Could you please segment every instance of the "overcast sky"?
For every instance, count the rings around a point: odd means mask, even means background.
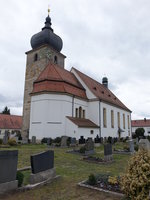
[[[132,119],[146,118],[150,118],[150,0],[49,0],[6,0],[1,0],[0,25],[0,111],[2,111],[6,105],[10,108],[12,114],[22,114],[23,97],[26,62],[26,57],[25,52],[31,49],[30,40],[32,35],[40,31],[44,24],[48,5],[50,4],[51,11],[52,27],[55,33],[59,35],[63,40],[63,46],[62,53],[66,55],[66,69],[70,70],[72,66],[101,82],[102,77],[105,75],[109,78],[109,87],[112,91],[132,112]]]

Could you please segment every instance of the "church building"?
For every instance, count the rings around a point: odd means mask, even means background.
[[[63,43],[61,38],[55,34],[51,26],[51,19],[48,13],[45,23],[45,25],[40,32],[32,36],[31,43],[32,50],[26,52],[27,56],[24,97],[23,116],[23,127],[22,131],[23,137],[31,138],[35,135],[37,139],[41,139],[45,137],[49,137],[54,138],[64,136],[74,137],[78,140],[82,135],[86,138],[90,137],[94,138],[98,135],[100,137],[122,137],[131,136],[131,112],[109,89],[108,84],[108,80],[105,76],[102,80],[102,84],[73,67],[70,71],[65,69],[65,60],[66,56],[61,53]]]

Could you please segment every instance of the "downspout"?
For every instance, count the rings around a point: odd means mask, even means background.
[[[72,117],[74,117],[74,94],[72,97]]]
[[[132,131],[131,118],[131,111],[130,114],[130,136],[132,140]]]
[[[99,99],[99,133],[100,139],[101,137],[101,104],[100,103],[101,103]]]

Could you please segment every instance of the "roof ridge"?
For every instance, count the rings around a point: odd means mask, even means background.
[[[101,83],[96,80],[95,80],[91,77],[85,74],[77,69],[73,67],[71,68],[74,70],[75,70],[82,80],[93,94],[99,98],[99,99],[104,101],[107,102],[112,103],[113,105],[121,107],[123,109],[127,110],[131,112],[122,102],[122,101],[117,98],[116,95],[112,94],[114,93],[112,92]],[[89,79],[93,82],[95,82],[95,85],[96,83],[98,87],[99,85],[99,91],[96,91],[98,92],[92,90],[89,85],[88,85],[84,79],[86,78]],[[102,88],[106,94],[104,97],[101,96],[97,93],[101,91]],[[107,99],[107,94],[110,95],[112,95],[112,98],[111,99]],[[116,102],[115,104],[114,100],[115,98]]]

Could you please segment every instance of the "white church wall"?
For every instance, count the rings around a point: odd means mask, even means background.
[[[101,136],[103,137],[107,137],[109,136],[114,137],[118,137],[118,121],[117,114],[119,111],[120,115],[120,127],[124,132],[121,133],[121,137],[127,137],[127,136],[131,137],[131,119],[130,112],[128,112],[124,110],[111,105],[107,104],[103,102],[102,101],[100,105],[101,115]],[[106,121],[107,127],[105,128],[103,124],[103,108],[106,108]],[[111,127],[111,110],[115,111],[114,112],[114,128]],[[125,128],[124,130],[123,123],[123,114],[125,114]],[[128,130],[128,117],[126,116],[129,116],[129,127],[130,127]]]
[[[78,110],[78,114],[79,112],[79,107],[82,107],[82,110],[85,110],[85,118],[89,117],[88,116],[88,102],[81,99],[75,98],[74,99],[74,117],[76,117],[76,107]]]
[[[70,137],[75,137],[77,140],[78,136],[78,126],[76,125],[67,118],[66,119],[66,135]]]
[[[42,139],[44,137],[50,137],[54,138],[58,136],[61,136],[65,134],[65,116],[72,116],[72,98],[71,96],[55,94],[42,94],[40,95],[32,96],[31,100],[31,104],[30,125],[29,137],[36,136],[38,139]]]
[[[88,102],[88,118],[97,125],[99,126],[99,101],[91,101],[93,102]]]
[[[99,129],[97,128],[83,128],[79,127],[73,123],[73,122],[66,118],[66,135],[70,137],[75,137],[76,139],[80,139],[81,135],[82,137],[83,135],[86,140],[89,136],[90,137],[94,139],[97,135],[98,133],[99,135]],[[92,135],[91,133],[92,130]]]

